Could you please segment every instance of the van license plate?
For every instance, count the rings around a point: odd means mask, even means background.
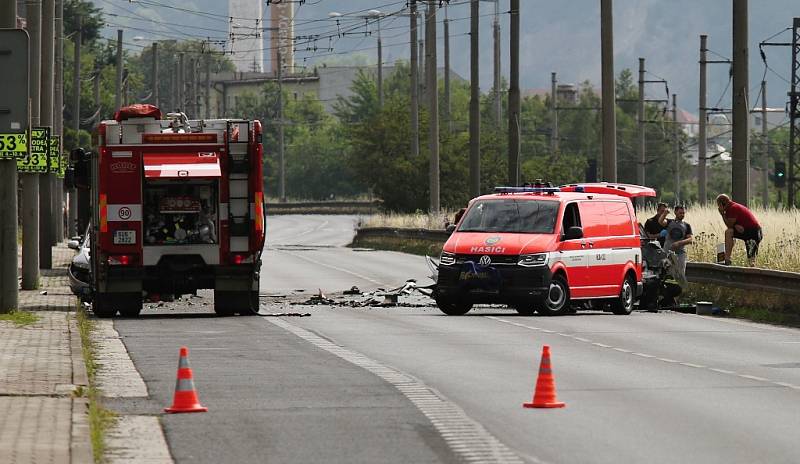
[[[113,243],[116,245],[132,245],[136,243],[136,231],[132,230],[117,230],[114,232]]]

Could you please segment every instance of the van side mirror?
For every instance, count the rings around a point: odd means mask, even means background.
[[[573,226],[568,228],[563,237],[563,240],[570,240],[579,239],[583,238],[583,231],[581,227]]]
[[[456,224],[448,224],[445,229],[445,231],[450,234],[451,234],[455,231],[456,227]]]

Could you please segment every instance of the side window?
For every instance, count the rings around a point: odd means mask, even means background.
[[[589,200],[578,202],[579,210],[583,225],[582,225],[584,237],[588,238],[597,237],[604,237],[608,235],[608,227],[605,215],[605,209],[602,201],[593,201]]]
[[[605,213],[608,225],[608,234],[611,236],[629,236],[635,234],[632,224],[631,215],[627,203],[620,201],[609,201],[604,203]]]
[[[579,211],[577,203],[569,203],[564,210],[564,214],[562,222],[562,233],[566,232],[570,227],[581,227],[581,223]]]

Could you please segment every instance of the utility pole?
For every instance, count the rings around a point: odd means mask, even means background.
[[[204,114],[206,119],[211,119],[210,101],[211,85],[210,81],[211,67],[211,61],[209,55],[205,55],[205,87],[204,102],[205,110]]]
[[[766,81],[762,80],[761,84],[762,106],[761,112],[762,120],[762,177],[762,205],[765,209],[769,204],[769,147],[770,143],[769,139],[767,119],[767,93]]]
[[[278,144],[279,166],[279,196],[281,202],[286,202],[286,184],[284,142],[284,125],[282,85],[282,57],[281,50],[277,48],[277,64],[278,98]]]
[[[788,199],[788,208],[796,208],[795,198],[797,183],[797,169],[798,155],[800,155],[800,17],[793,18],[791,50],[792,70],[790,89],[789,95],[790,99],[789,108],[790,126],[789,133],[788,170],[787,175]]]
[[[419,84],[419,94],[421,99],[426,99],[425,88],[426,84],[425,71],[426,67],[425,66],[425,40],[421,39],[420,38],[418,48],[418,66],[419,76],[418,80]],[[425,19],[423,15],[420,22],[420,25],[425,24]],[[424,29],[423,32],[424,35]]]
[[[53,128],[54,76],[54,27],[55,5],[54,0],[43,0],[42,6],[41,37],[41,80],[40,103],[40,125]],[[39,241],[40,269],[52,269],[53,217],[53,185],[52,176],[49,171],[49,161],[46,171],[39,174],[39,220],[40,224],[39,231]]]
[[[122,105],[122,87],[123,71],[122,58],[123,50],[122,52],[123,30],[117,30],[116,59],[116,67],[115,106],[114,111],[117,111]]]
[[[470,147],[469,162],[470,196],[474,198],[480,195],[480,98],[479,65],[479,0],[471,0],[470,29],[470,100],[469,129]]]
[[[550,137],[551,147],[551,156],[556,157],[559,149],[558,109],[557,106],[557,76],[556,72],[551,72],[551,93],[550,100],[551,122],[551,133]]]
[[[601,0],[601,34],[602,102],[602,172],[603,180],[610,182],[617,182],[617,168],[616,123],[615,111],[616,105],[613,54],[614,49],[613,40],[613,0]]]
[[[413,160],[419,156],[419,84],[418,57],[417,20],[417,7],[416,0],[411,0],[409,17],[410,21],[410,101],[411,106],[410,111],[411,139],[411,147]]]
[[[706,204],[707,200],[707,105],[707,35],[700,35],[700,72],[699,95],[699,120],[698,143],[698,199],[701,204]]]
[[[493,60],[493,84],[495,96],[494,100],[495,124],[499,131],[502,125],[502,107],[501,84],[501,39],[499,15],[499,0],[494,0],[494,7],[493,32],[493,47],[494,51]]]
[[[453,128],[451,112],[451,99],[450,64],[450,37],[449,30],[448,7],[446,3],[445,8],[445,17],[443,22],[444,34],[444,93],[443,100],[444,112],[448,132],[452,132]]]
[[[159,107],[159,73],[158,50],[158,43],[153,41],[152,48],[152,95],[151,97],[153,105]]]
[[[430,214],[438,214],[440,209],[439,158],[439,129],[437,71],[436,12],[436,0],[430,0],[427,6],[426,14],[426,52],[427,90],[429,101],[429,143],[430,159],[429,163],[430,199]]]
[[[383,86],[383,74],[382,43],[380,27],[380,17],[377,21],[377,29],[378,33],[377,46],[377,84],[378,102],[379,110],[383,108],[384,99]]]
[[[198,86],[197,61],[193,58],[189,58],[189,71],[191,76],[190,89],[189,87],[190,101],[188,107],[191,111],[191,117],[195,118],[199,117],[197,93]]]
[[[636,181],[638,185],[645,185],[646,179],[646,137],[645,122],[646,118],[645,107],[645,58],[639,57],[638,99],[637,112],[637,160]],[[644,206],[644,200],[637,201],[637,206]]]
[[[520,34],[520,0],[510,0],[511,9],[510,16],[510,81],[508,103],[509,133],[508,138],[509,147],[508,168],[508,183],[513,186],[519,185],[520,177],[519,168],[520,146],[520,116],[521,106],[519,81],[520,75],[519,56]]]
[[[750,194],[749,164],[750,160],[749,145],[749,125],[748,90],[749,84],[748,61],[748,0],[733,0],[733,105],[732,172],[732,194],[733,200],[743,205],[748,206]]]
[[[63,0],[56,0],[55,7],[55,16],[54,20],[56,41],[54,57],[55,61],[54,96],[54,127],[55,135],[58,135],[61,141],[61,151],[58,156],[61,156],[64,149],[63,140],[63,67]],[[65,236],[65,230],[63,221],[64,211],[64,191],[62,179],[54,178],[54,201],[56,214],[54,218],[55,224],[55,234],[54,238],[58,241],[62,240]]]
[[[173,112],[179,109],[180,105],[178,98],[178,94],[179,86],[178,82],[179,68],[179,64],[177,60],[174,60],[172,64],[173,72],[170,73],[170,93],[169,97],[170,105],[170,112]]]
[[[77,16],[77,29],[74,40],[73,75],[72,112],[73,117],[72,124],[72,128],[77,135],[80,127],[81,66],[82,28],[82,16]],[[70,236],[75,236],[82,232],[78,230],[78,194],[77,189],[73,188],[68,192],[69,199],[68,216],[68,225]],[[99,99],[99,68],[95,72],[94,82],[95,88],[95,100]]]
[[[9,160],[0,160],[0,200],[5,207],[0,209],[0,314],[9,312],[18,306],[17,240],[18,232],[17,186],[18,180],[15,159]],[[17,29],[17,7],[16,0],[0,0],[0,28]]]
[[[23,173],[22,178],[23,189],[22,208],[23,244],[22,257],[22,289],[29,290],[38,288],[39,272],[39,185],[38,173]],[[41,0],[26,0],[26,16],[27,30],[30,38],[29,57],[29,75],[31,128],[39,126],[40,122],[41,40]]]
[[[178,56],[177,90],[178,106],[180,112],[186,112],[186,100],[184,94],[185,90],[185,55],[181,52]]]
[[[677,99],[676,94],[672,93],[672,107],[671,111],[672,115],[672,132],[675,155],[674,176],[675,188],[675,203],[680,205],[681,193],[681,184],[680,169],[681,165],[680,161],[681,157],[680,152],[680,147],[677,114]]]

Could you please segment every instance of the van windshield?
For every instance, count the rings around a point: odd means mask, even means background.
[[[458,230],[462,232],[493,232],[532,233],[545,234],[554,232],[559,202],[543,200],[492,199],[476,202],[468,211]]]

